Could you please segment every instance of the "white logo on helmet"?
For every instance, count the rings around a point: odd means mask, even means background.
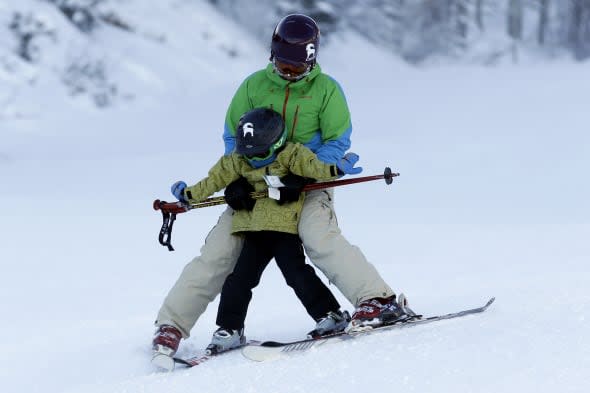
[[[243,135],[245,138],[248,134],[253,137],[254,137],[254,127],[252,123],[250,122],[246,123],[245,123],[242,128],[243,128]]]
[[[312,43],[308,43],[305,48],[307,53],[307,56],[305,61],[309,61],[315,59],[315,52],[316,54],[315,45]]]

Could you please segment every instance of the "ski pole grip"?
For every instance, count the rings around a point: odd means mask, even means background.
[[[189,207],[185,204],[179,201],[171,203],[165,201],[161,201],[157,198],[153,203],[154,210],[161,210],[162,212],[175,213],[183,213],[188,211]]]

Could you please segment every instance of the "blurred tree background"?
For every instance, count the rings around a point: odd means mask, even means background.
[[[567,58],[581,62],[590,58],[590,0],[298,0],[282,1],[260,0],[256,1],[230,0],[167,0],[156,3],[173,14],[189,10],[195,13],[192,20],[199,21],[201,14],[218,11],[222,19],[229,19],[268,47],[273,29],[280,18],[290,13],[305,13],[317,20],[322,30],[322,43],[340,39],[353,32],[411,64],[426,66],[441,63],[476,64],[491,65],[510,62],[541,61],[557,58]],[[48,77],[44,70],[56,76],[71,96],[87,96],[99,107],[108,107],[121,100],[132,99],[133,93],[122,89],[125,77],[116,75],[117,61],[109,56],[99,37],[113,29],[137,36],[156,45],[166,45],[168,36],[178,33],[174,27],[161,22],[152,3],[141,0],[0,0],[0,84],[0,104],[7,108],[25,84],[34,85],[39,78]],[[237,49],[243,40],[211,25],[205,27],[200,25],[189,28],[197,40],[202,39],[234,59],[244,53]],[[195,22],[208,25],[207,21]]]
[[[590,57],[590,0],[302,0],[282,1],[260,0],[255,2],[236,0],[184,0],[196,3],[206,1],[266,43],[277,21],[288,13],[305,13],[317,20],[321,27],[323,40],[329,40],[340,32],[352,30],[412,63],[419,63],[442,59],[492,64],[504,58],[517,61],[522,54],[555,57],[569,53],[575,60],[584,60]],[[90,34],[103,23],[130,31],[135,30],[117,12],[118,7],[125,4],[125,0],[38,0],[55,7],[81,33]],[[15,13],[9,22],[9,29],[18,42],[16,51],[21,58],[32,63],[37,57],[37,41],[54,37],[54,32],[33,14]]]
[[[490,64],[505,56],[517,61],[519,52],[526,52],[554,57],[569,52],[577,61],[590,58],[590,0],[301,0],[282,2],[260,0],[255,3],[236,0],[209,0],[212,4],[263,39],[267,39],[276,21],[286,13],[301,12],[313,17],[320,23],[324,38],[329,39],[334,34],[347,29],[355,30],[372,41],[398,54],[411,63],[419,63],[435,58],[462,59]]]

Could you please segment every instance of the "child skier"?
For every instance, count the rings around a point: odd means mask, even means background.
[[[270,198],[257,199],[248,209],[236,210],[233,214],[232,233],[244,235],[244,244],[234,269],[224,282],[216,322],[219,327],[214,333],[211,343],[206,349],[209,354],[223,351],[245,344],[244,323],[253,288],[257,286],[264,270],[270,261],[274,257],[287,283],[295,292],[309,314],[318,323],[310,335],[321,335],[344,329],[350,320],[348,313],[339,311],[340,305],[329,290],[315,273],[314,269],[306,263],[301,240],[298,235],[298,218],[304,202],[304,192],[296,202],[283,203]],[[323,163],[307,148],[300,144],[287,142],[287,132],[281,115],[271,109],[260,108],[247,111],[240,119],[237,129],[236,153],[222,157],[209,172],[209,176],[189,188],[184,182],[177,182],[172,187],[173,194],[181,201],[198,202],[241,178],[253,186],[253,191],[262,191],[267,189],[264,175],[283,177],[290,173],[318,180],[330,180],[339,176],[338,165]]]

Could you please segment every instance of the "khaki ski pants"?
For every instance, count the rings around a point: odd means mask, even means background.
[[[340,291],[355,306],[362,301],[375,297],[388,297],[394,294],[393,290],[386,284],[373,265],[368,262],[358,247],[352,245],[342,236],[333,207],[333,189],[307,192],[298,228],[306,252],[311,261]],[[179,328],[185,338],[189,337],[190,331],[207,306],[220,292],[226,277],[232,272],[241,249],[243,241],[241,236],[231,235],[232,217],[233,210],[229,207],[220,217],[218,222],[209,233],[201,250],[201,254],[188,263],[166,297],[157,317],[156,325],[172,325]]]

